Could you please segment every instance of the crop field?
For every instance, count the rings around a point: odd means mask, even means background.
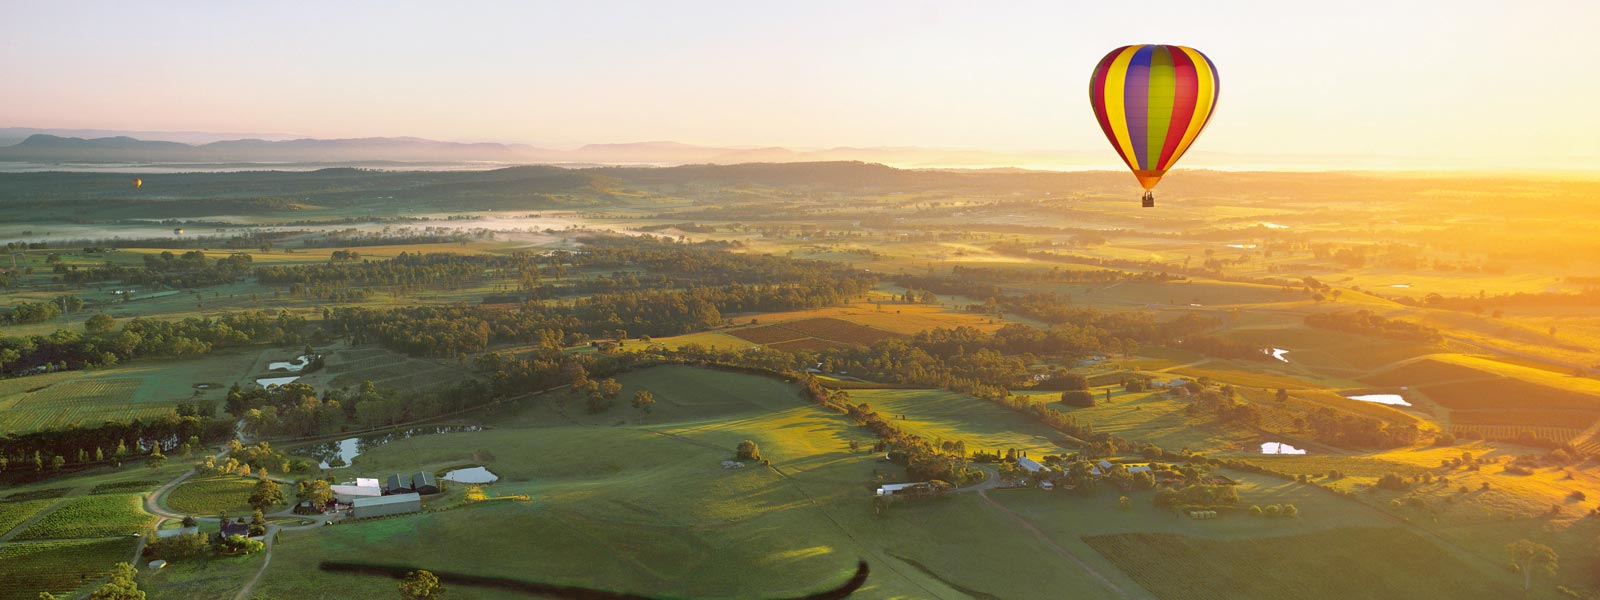
[[[1478,380],[1492,377],[1492,375],[1476,368],[1439,360],[1439,355],[1433,355],[1401,364],[1360,379],[1370,385],[1398,387],[1403,386],[1416,386],[1431,383],[1460,380]]]
[[[1600,418],[1600,413],[1577,411],[1549,410],[1451,410],[1450,421],[1451,425],[1508,425],[1575,428],[1580,429],[1586,428]]]
[[[1173,368],[1168,372],[1193,378],[1208,377],[1214,380],[1240,386],[1268,389],[1284,388],[1291,389],[1324,388],[1328,386],[1295,377],[1291,375],[1274,373],[1269,366],[1246,366],[1234,361],[1215,360],[1198,366]]]
[[[69,597],[72,592],[98,579],[116,563],[129,561],[136,542],[131,538],[123,538],[53,541],[29,543],[11,543],[0,546],[0,593],[0,600],[35,600],[43,590],[61,597]]]
[[[6,410],[0,412],[0,431],[23,432],[49,428],[58,428],[73,424],[96,423],[107,420],[124,420],[157,416],[168,410],[165,404],[142,404],[134,401],[134,395],[143,381],[136,378],[107,378],[103,379],[76,379],[53,384],[32,391],[12,400]]]
[[[1326,475],[1329,471],[1338,470],[1346,477],[1377,478],[1389,473],[1395,473],[1408,477],[1420,474],[1426,470],[1417,465],[1361,456],[1336,456],[1312,454],[1296,455],[1257,455],[1236,457],[1240,460],[1265,468],[1294,475],[1309,475],[1320,478]]]
[[[225,511],[234,516],[248,515],[252,509],[249,504],[248,499],[256,480],[234,476],[192,477],[169,492],[164,499],[167,508],[177,512],[194,515],[213,516],[220,512]]]
[[[1446,598],[1463,599],[1515,597],[1520,592],[1488,576],[1416,534],[1400,529],[1378,528],[1343,528],[1308,534],[1240,540],[1214,540],[1174,534],[1138,533],[1086,537],[1086,542],[1161,600],[1262,600],[1370,598]]]
[[[117,495],[94,495],[75,498],[37,522],[16,537],[21,540],[81,538],[136,534],[145,526],[157,519],[142,509],[142,496],[138,494],[121,494]]]
[[[97,485],[93,487],[89,493],[97,495],[102,494],[129,493],[139,493],[151,490],[162,483],[156,480],[132,480],[130,481],[122,481]]]
[[[752,342],[790,351],[799,350],[816,351],[839,345],[869,345],[897,335],[889,332],[835,318],[822,318],[818,317],[750,328],[727,330],[727,334]]]
[[[1440,405],[1453,409],[1472,410],[1495,409],[1515,409],[1523,411],[1533,409],[1600,410],[1600,397],[1565,389],[1555,388],[1516,379],[1504,378],[1493,378],[1484,380],[1456,382],[1421,386],[1417,388]]]
[[[34,515],[52,505],[56,501],[53,499],[38,499],[34,500],[11,501],[0,502],[0,535],[7,533],[13,528]]]
[[[1383,404],[1354,400],[1332,392],[1317,390],[1297,390],[1290,393],[1291,405],[1304,410],[1313,410],[1325,407],[1338,411],[1372,417],[1399,424],[1413,424],[1426,429],[1426,423],[1414,415]],[[1261,390],[1242,390],[1241,396],[1265,405],[1275,405],[1275,391]]]
[[[1559,427],[1516,425],[1508,425],[1458,424],[1452,423],[1450,431],[1458,437],[1471,433],[1481,434],[1486,440],[1514,441],[1525,433],[1531,433],[1535,438],[1561,444],[1567,443],[1577,436],[1583,429],[1571,427]]]
[[[810,310],[741,315],[733,320],[739,323],[747,323],[749,318],[756,318],[762,324],[785,323],[818,318],[837,319],[887,332],[907,335],[938,328],[972,327],[987,332],[997,330],[1008,322],[983,315],[936,305],[910,304],[888,301],[881,304],[858,302],[846,306],[822,308]]]

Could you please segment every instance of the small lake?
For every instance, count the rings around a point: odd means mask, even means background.
[[[263,387],[266,388],[292,383],[300,378],[299,376],[287,376],[285,377],[265,378],[257,379],[256,382]]]
[[[1306,454],[1306,450],[1296,448],[1286,443],[1276,442],[1266,442],[1261,444],[1261,454]]]
[[[1240,249],[1254,249],[1258,246],[1255,244],[1228,244],[1225,246],[1229,248]]]
[[[393,441],[424,435],[484,430],[483,426],[442,426],[418,427],[394,432],[341,439],[305,446],[294,450],[292,454],[319,459],[319,467],[323,469],[347,468],[356,457],[371,449]]]
[[[1394,288],[1399,288],[1403,289],[1410,288],[1410,284],[1406,284],[1400,283],[1402,284],[1391,284],[1387,287]]]
[[[485,467],[475,467],[471,468],[450,470],[441,479],[457,482],[466,483],[491,483],[498,480],[499,476],[491,472]]]
[[[310,356],[301,356],[291,362],[278,361],[269,363],[268,370],[282,370],[299,373],[309,364]]]
[[[1269,229],[1288,229],[1289,226],[1273,223],[1267,222],[1262,222],[1261,225]]]
[[[1413,406],[1398,394],[1364,394],[1366,395],[1345,396],[1348,398],[1359,401],[1398,406]]]
[[[1290,362],[1283,356],[1289,351],[1285,349],[1273,348],[1268,348],[1272,357],[1280,361],[1287,363]]]

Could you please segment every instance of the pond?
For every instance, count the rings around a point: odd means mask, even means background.
[[[1411,287],[1410,284],[1399,283],[1395,284],[1391,284],[1387,287],[1393,288],[1397,288],[1406,289]]]
[[[371,449],[393,441],[424,435],[473,431],[482,431],[483,426],[439,426],[419,427],[386,433],[347,438],[314,444],[295,449],[292,454],[319,459],[319,467],[323,469],[347,468],[356,457]]]
[[[291,372],[300,372],[310,363],[310,357],[302,355],[291,362],[279,361],[269,363],[268,370],[283,370]]]
[[[486,468],[481,466],[470,468],[452,470],[446,473],[441,479],[457,482],[466,483],[491,483],[498,480],[499,476],[493,473]]]
[[[263,378],[257,379],[257,383],[263,387],[266,388],[292,383],[300,378],[299,376],[287,376],[285,377]]]
[[[1261,444],[1261,454],[1306,454],[1306,450],[1296,448],[1286,443],[1276,442],[1266,442]]]
[[[1286,363],[1290,362],[1283,356],[1289,351],[1285,349],[1273,348],[1269,348],[1270,353],[1274,358]]]
[[[1288,229],[1290,226],[1267,222],[1262,222],[1261,225],[1269,229]]]
[[[1345,396],[1354,400],[1397,406],[1413,406],[1398,394],[1365,394],[1363,395]]]

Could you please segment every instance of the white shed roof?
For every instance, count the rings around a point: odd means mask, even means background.
[[[1030,472],[1037,472],[1044,469],[1043,465],[1027,457],[1018,457],[1016,462],[1018,466]]]
[[[381,483],[379,479],[375,478],[356,478],[355,485],[363,487],[381,487]]]
[[[382,496],[382,489],[378,486],[342,485],[331,485],[330,490],[334,495],[355,496]]]
[[[877,491],[877,495],[889,495],[896,491],[918,485],[920,483],[898,483],[896,484],[886,484],[880,485]]]

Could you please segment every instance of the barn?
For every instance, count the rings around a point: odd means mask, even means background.
[[[368,518],[391,515],[420,512],[421,508],[420,495],[413,492],[384,496],[359,498],[355,500],[351,513],[352,518]]]
[[[438,482],[434,475],[428,472],[419,472],[411,475],[411,490],[419,494],[434,494],[439,493],[440,489]]]
[[[384,488],[383,492],[385,495],[410,493],[415,491],[411,486],[411,478],[397,474],[392,474],[387,479],[387,484]]]

